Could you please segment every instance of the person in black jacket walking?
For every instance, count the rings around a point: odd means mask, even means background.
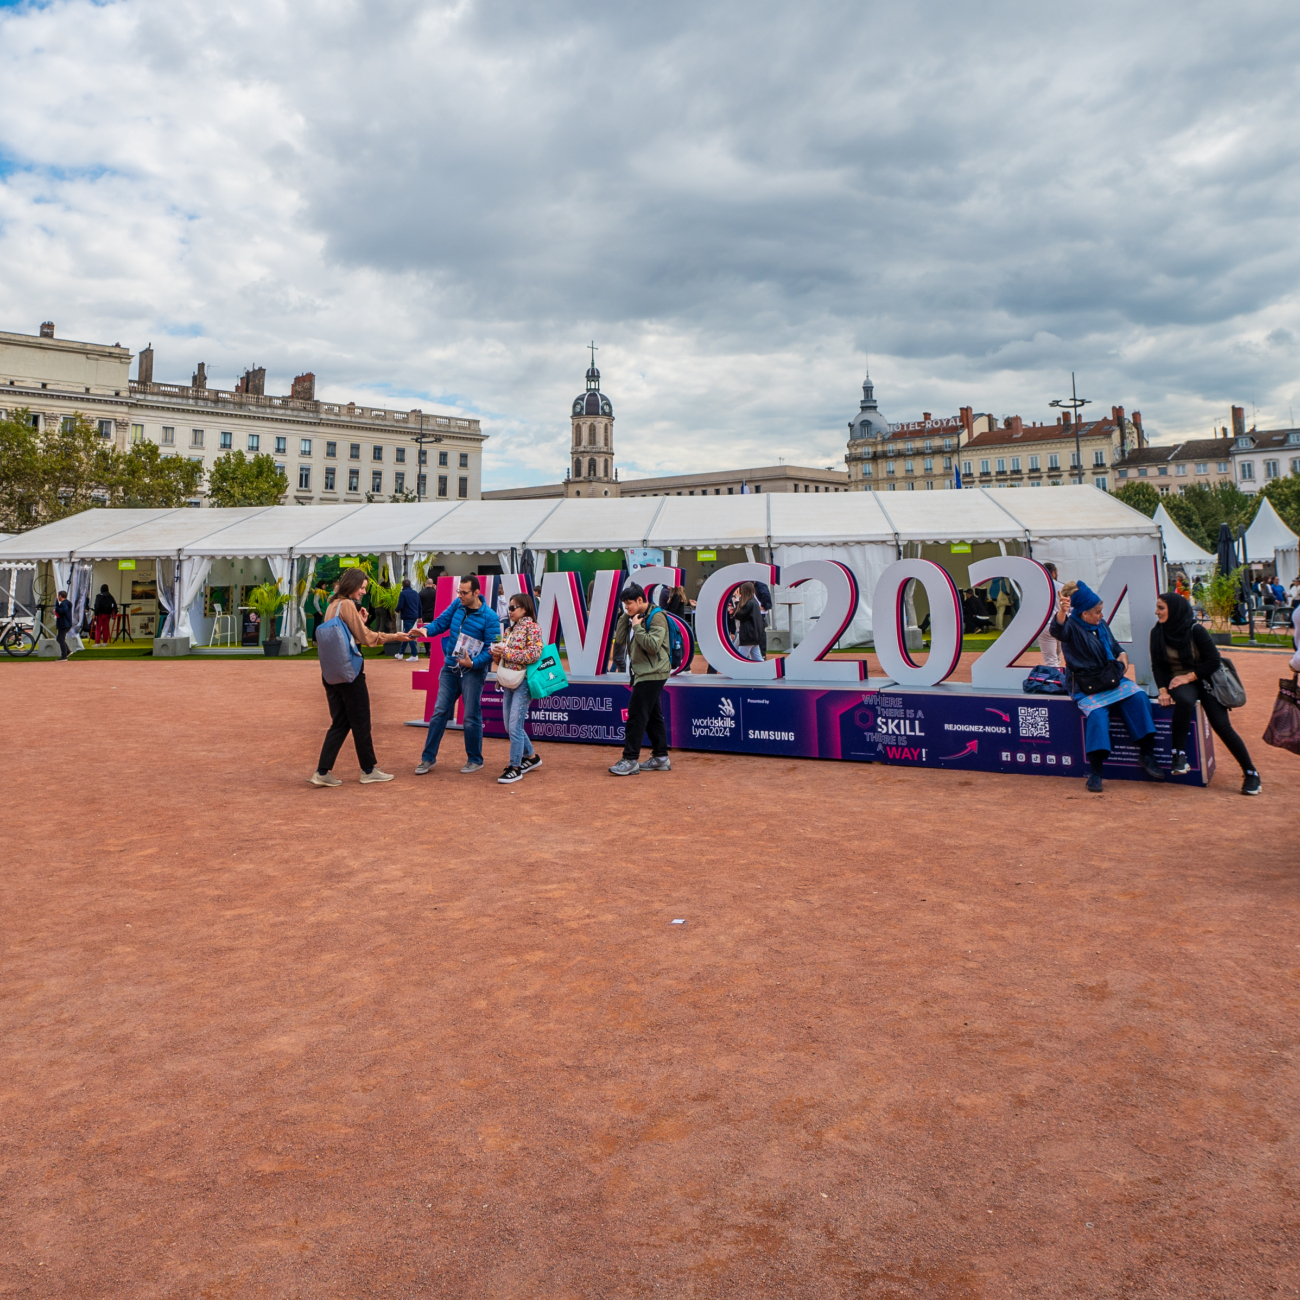
[[[1243,741],[1232,726],[1229,714],[1208,688],[1208,681],[1222,664],[1220,652],[1204,628],[1196,623],[1193,609],[1186,599],[1174,592],[1163,593],[1156,599],[1157,622],[1150,635],[1152,672],[1159,690],[1159,704],[1173,707],[1171,742],[1173,750],[1172,774],[1185,774],[1190,769],[1184,747],[1197,702],[1201,703],[1211,726],[1243,769],[1243,795],[1258,795],[1263,785]]]
[[[757,661],[764,660],[764,628],[762,607],[756,597],[754,583],[746,582],[740,586],[728,617],[729,630],[735,638],[742,656]]]
[[[107,584],[103,584],[93,603],[94,625],[93,639],[95,644],[109,644],[111,640],[111,617],[117,613],[118,605],[111,593]]]
[[[55,617],[56,639],[61,651],[61,661],[69,659],[71,653],[66,640],[66,635],[73,625],[73,616],[72,606],[66,591],[60,591],[57,595],[57,601],[54,609]]]

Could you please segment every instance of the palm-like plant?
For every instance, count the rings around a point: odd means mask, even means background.
[[[266,640],[272,640],[275,632],[275,621],[281,611],[290,601],[289,593],[281,590],[277,582],[268,581],[256,587],[249,593],[248,600],[249,607],[257,614],[261,623],[267,630]]]

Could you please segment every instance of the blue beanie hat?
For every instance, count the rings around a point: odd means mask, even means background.
[[[1071,596],[1071,605],[1072,611],[1080,614],[1095,607],[1101,603],[1101,598],[1090,588],[1081,581]]]

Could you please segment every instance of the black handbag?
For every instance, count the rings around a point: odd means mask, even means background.
[[[1074,669],[1073,676],[1075,689],[1085,695],[1094,695],[1115,689],[1119,685],[1125,674],[1122,666],[1115,660],[1110,660],[1102,669],[1095,673],[1085,673]]]

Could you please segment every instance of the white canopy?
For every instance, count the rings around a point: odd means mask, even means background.
[[[783,494],[648,498],[443,502],[232,509],[130,510],[94,509],[0,542],[0,561],[175,554],[182,557],[287,556],[396,552],[498,553],[527,547],[536,551],[614,549],[641,545],[659,548],[772,546],[799,547],[926,542],[1027,540],[1037,554],[1042,544],[1055,555],[1065,541],[1101,543],[1105,553],[1152,553],[1160,526],[1104,492],[1091,487],[1065,486],[1035,491],[998,492]],[[1266,502],[1265,508],[1293,546],[1295,540]]]
[[[1248,561],[1273,561],[1279,580],[1286,584],[1296,577],[1300,569],[1300,540],[1278,515],[1270,500],[1264,498],[1254,520],[1245,534]]]
[[[1153,520],[1161,529],[1167,565],[1198,573],[1206,572],[1215,565],[1215,556],[1204,550],[1184,534],[1161,503],[1156,510]]]

